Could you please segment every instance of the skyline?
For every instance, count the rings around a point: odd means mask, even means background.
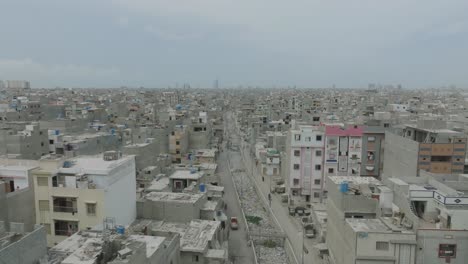
[[[83,1],[75,3],[64,3],[52,0],[38,2],[25,0],[0,4],[4,14],[0,17],[0,31],[5,38],[0,44],[0,80],[15,79],[30,80],[33,87],[158,87],[174,87],[188,82],[192,87],[213,87],[214,80],[219,79],[220,87],[263,86],[331,87],[367,87],[368,83],[399,84],[409,88],[420,88],[447,86],[468,87],[468,82],[464,73],[468,63],[468,18],[464,15],[468,9],[468,3],[461,1],[442,2],[430,1],[375,3],[371,1],[354,1],[343,3],[312,1],[298,1],[293,4],[277,1],[242,2],[205,0],[195,2],[185,1],[175,3],[168,1]]]

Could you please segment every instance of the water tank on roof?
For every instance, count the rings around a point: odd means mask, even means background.
[[[199,186],[199,191],[203,193],[205,192],[205,187],[206,187],[204,183],[200,183]]]
[[[340,185],[340,192],[345,193],[347,193],[349,189],[349,185],[347,181],[343,181]]]
[[[60,133],[60,131],[59,130],[55,130],[55,135],[59,135]]]
[[[70,161],[64,161],[63,166],[63,168],[68,168],[72,167],[72,162]]]
[[[124,235],[125,233],[125,227],[121,225],[117,225],[119,226],[116,226],[116,232],[119,234]]]

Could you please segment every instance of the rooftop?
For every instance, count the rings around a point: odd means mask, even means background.
[[[184,193],[162,192],[151,192],[147,194],[146,193],[145,198],[152,201],[170,201],[182,203],[194,203],[203,197],[205,194],[200,193],[190,194]]]
[[[382,185],[382,183],[378,180],[373,177],[350,176],[349,176],[331,176],[328,178],[336,184],[340,184],[344,182],[346,182],[360,185],[361,184],[369,184]]]
[[[110,170],[120,166],[134,159],[133,155],[124,156],[119,158],[115,160],[111,160],[107,161],[103,159],[103,154],[92,156],[81,156],[67,160],[72,163],[69,168],[64,168],[66,167],[59,168],[59,172],[64,173],[69,173],[74,174],[78,173],[101,174],[108,174]]]
[[[184,179],[197,180],[201,178],[202,178],[203,174],[202,172],[196,172],[198,171],[193,172],[189,170],[177,170],[168,178],[173,179]]]

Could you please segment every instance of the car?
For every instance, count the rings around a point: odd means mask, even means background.
[[[289,211],[289,215],[294,216],[295,216],[296,211],[295,211],[294,207],[288,207]]]
[[[305,208],[300,206],[299,206],[295,208],[295,213],[300,216],[304,216],[305,212]]]
[[[237,230],[239,226],[237,217],[231,217],[230,220],[230,226],[232,230]]]
[[[316,231],[313,224],[311,223],[304,225],[304,229],[305,237],[310,238],[314,238],[316,234]]]

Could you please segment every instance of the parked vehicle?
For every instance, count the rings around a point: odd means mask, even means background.
[[[293,208],[295,207],[290,207],[292,206],[288,207],[289,211],[289,215],[294,216],[295,216],[296,212],[297,211]]]
[[[303,207],[299,206],[295,208],[295,214],[299,215],[300,216],[304,216],[305,214],[305,210],[307,210]]]
[[[309,238],[314,238],[316,234],[316,232],[313,224],[309,223],[309,224],[304,225],[304,232],[306,237]]]
[[[239,226],[237,217],[231,217],[230,220],[230,226],[232,230],[237,230]]]

